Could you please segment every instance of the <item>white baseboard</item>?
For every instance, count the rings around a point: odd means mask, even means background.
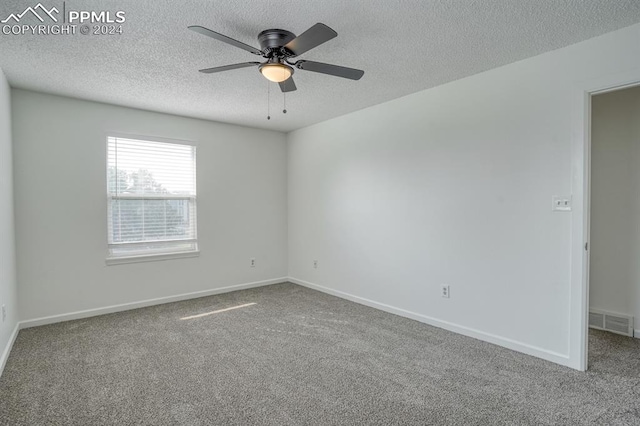
[[[92,309],[45,317],[21,321],[18,326],[21,329],[56,323],[124,311],[162,304],[186,300],[224,293],[240,290],[270,285],[288,281],[286,277],[235,285],[219,288],[177,295],[115,305]]]
[[[21,324],[17,323],[0,357],[0,376],[2,376],[3,371],[14,343],[17,337]]]
[[[634,332],[634,336],[635,338],[639,338],[640,340],[640,329],[635,329]]]
[[[291,277],[287,281],[306,287],[377,309],[421,322],[430,325],[450,331],[520,352],[562,365],[574,368],[570,363],[568,355],[558,353],[506,338],[449,322],[430,317],[374,301],[333,289]]]

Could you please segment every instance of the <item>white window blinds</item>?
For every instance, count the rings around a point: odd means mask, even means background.
[[[109,136],[107,140],[108,245],[110,258],[130,257],[197,251],[196,207],[196,147],[188,144],[164,142]]]

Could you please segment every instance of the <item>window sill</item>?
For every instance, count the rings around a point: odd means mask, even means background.
[[[148,255],[135,256],[119,257],[107,257],[105,261],[107,266],[122,264],[138,263],[145,262],[161,261],[168,260],[186,258],[199,257],[200,251],[194,251]]]

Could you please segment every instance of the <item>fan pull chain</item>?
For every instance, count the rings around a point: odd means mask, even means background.
[[[283,113],[285,114],[287,113],[286,104],[286,92],[283,92]]]
[[[269,120],[271,119],[270,114],[270,85],[268,81],[267,80],[268,94],[268,108],[267,106],[268,113],[267,120]]]
[[[287,113],[286,104],[286,91],[283,91],[283,113],[285,114]],[[286,78],[284,81],[284,85],[286,86],[287,82]],[[283,68],[283,77],[285,77],[285,71]]]

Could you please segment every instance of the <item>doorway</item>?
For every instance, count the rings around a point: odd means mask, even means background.
[[[640,85],[591,94],[589,203],[588,298],[588,369],[597,369],[624,368],[628,359],[632,364],[640,352],[640,261],[640,168]]]

